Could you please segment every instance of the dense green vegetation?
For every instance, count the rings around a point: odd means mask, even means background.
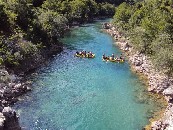
[[[133,45],[140,53],[144,53],[152,58],[153,62],[157,69],[161,70],[169,76],[173,75],[173,1],[171,0],[144,0],[140,2],[136,2],[135,4],[123,3],[117,8],[116,7],[116,12],[114,18],[114,24],[118,27],[119,31],[123,33],[126,36],[130,37],[131,40]]]
[[[79,24],[92,21],[96,17],[103,16],[110,17],[114,15],[115,11],[115,6],[107,2],[112,2],[109,0],[100,1],[90,0],[32,0],[11,0],[7,2],[4,0],[0,0],[0,64],[2,64],[9,68],[21,65],[23,61],[29,58],[33,57],[37,57],[37,54],[40,53],[40,50],[51,48],[51,46],[59,44],[58,39],[63,36],[65,32],[71,25],[75,24]],[[121,1],[117,1],[116,5]]]

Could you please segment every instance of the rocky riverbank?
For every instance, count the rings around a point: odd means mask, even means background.
[[[21,129],[19,124],[17,115],[16,113],[10,106],[19,100],[19,96],[20,96],[31,90],[29,81],[25,81],[23,76],[25,76],[25,73],[29,72],[29,71],[39,67],[42,64],[52,55],[62,50],[62,46],[57,45],[53,45],[47,49],[41,50],[33,57],[31,57],[23,60],[21,65],[13,68],[7,68],[4,66],[0,66],[0,130],[19,130]]]
[[[133,49],[133,46],[131,46],[130,41],[129,39],[124,37],[118,30],[118,29],[111,24],[107,23],[106,22],[103,26],[103,27],[107,33],[109,33],[115,40],[116,41],[115,44],[119,46],[127,55],[129,61],[134,71],[135,70],[137,72],[142,74],[147,77],[148,81],[148,91],[155,93],[163,94],[168,103],[168,105],[166,109],[162,118],[156,121],[152,122],[151,123],[151,129],[154,130],[173,130],[173,79],[169,78],[168,80],[167,76],[162,73],[155,70],[153,65],[149,57],[148,57],[143,54],[141,54]]]
[[[28,83],[22,83],[21,84],[20,79],[22,79],[13,74],[10,75],[5,69],[6,68],[2,67],[0,69],[0,130],[19,130],[21,129],[18,121],[18,118],[15,111],[10,107],[9,106],[17,101],[18,101],[18,97],[24,93],[31,90],[28,86],[30,84]]]

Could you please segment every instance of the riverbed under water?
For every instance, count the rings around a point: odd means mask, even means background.
[[[32,81],[32,91],[21,97],[22,100],[16,103],[14,107],[20,115],[20,123],[24,129],[29,130],[140,130],[150,122],[148,122],[147,113],[155,108],[154,102],[147,99],[148,101],[141,102],[137,97],[145,97],[144,93],[145,89],[144,85],[140,81],[135,74],[130,71],[129,63],[121,63],[103,62],[101,58],[102,54],[110,55],[113,53],[119,56],[122,52],[113,44],[114,42],[111,36],[101,31],[101,22],[99,21],[92,24],[87,24],[78,28],[74,28],[71,33],[66,36],[62,40],[64,44],[64,50],[60,53],[56,55],[50,60],[48,64],[39,69],[27,78]],[[94,59],[89,59],[74,57],[74,53],[78,50],[82,50],[91,51],[97,55]]]

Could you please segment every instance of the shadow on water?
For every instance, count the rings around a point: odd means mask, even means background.
[[[78,28],[73,29],[75,30],[78,30],[76,34],[76,31],[68,32],[66,35],[67,39],[66,37],[65,42],[64,39],[63,39],[60,41],[64,43],[64,47],[65,47],[72,50],[76,50],[80,47],[78,46],[81,45],[86,44],[90,42],[94,39],[94,36],[88,33],[87,30],[82,29],[82,27]],[[90,25],[86,26],[83,26],[86,28],[92,26]],[[77,39],[74,37],[78,37]]]

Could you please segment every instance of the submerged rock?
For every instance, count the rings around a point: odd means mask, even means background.
[[[172,127],[173,129],[173,105],[170,103],[166,109],[163,118],[158,121],[152,122],[152,126],[151,124],[152,130],[173,130]]]

